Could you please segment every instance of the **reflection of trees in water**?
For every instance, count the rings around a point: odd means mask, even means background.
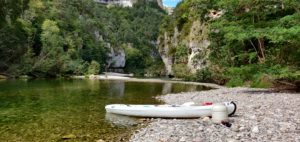
[[[164,83],[162,87],[163,87],[162,90],[162,94],[164,95],[170,93],[174,93],[187,92],[191,92],[199,90],[203,90],[204,88],[202,86],[196,85],[185,84],[169,83]]]
[[[190,85],[186,88],[188,88],[187,91],[188,92],[196,91],[198,86],[196,85]]]
[[[123,81],[117,81],[112,83],[111,83],[109,87],[109,92],[108,90],[109,95],[116,96],[120,96],[120,97],[124,96],[125,86],[125,82]]]
[[[100,86],[101,84],[99,80],[88,80],[87,82],[87,86],[85,87],[87,87],[92,91],[99,91],[100,90]]]
[[[165,94],[171,93],[172,91],[172,83],[164,83],[162,90],[162,94],[164,95]]]

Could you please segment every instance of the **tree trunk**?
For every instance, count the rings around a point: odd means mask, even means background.
[[[258,45],[260,54],[259,55],[261,58],[260,62],[263,63],[265,62],[265,53],[264,52],[265,48],[264,39],[263,38],[259,38],[258,41]]]

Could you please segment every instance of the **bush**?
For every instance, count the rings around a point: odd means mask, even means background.
[[[206,69],[198,70],[197,71],[195,75],[196,79],[196,81],[201,82],[211,82],[212,78],[212,74],[208,68],[204,68]]]
[[[231,78],[226,84],[226,86],[230,87],[234,87],[243,85],[244,81],[245,80],[243,80],[238,76]]]
[[[287,67],[283,67],[279,65],[256,64],[254,64],[244,66],[227,68],[225,74],[229,81],[225,84],[231,87],[247,85],[250,87],[256,87],[263,88],[270,87],[273,85],[273,81],[276,80],[285,80],[289,82],[294,82],[298,80],[300,80],[300,72],[296,69],[292,69]]]
[[[165,70],[164,65],[162,62],[160,62],[156,64],[152,63],[150,63],[150,65],[146,70],[147,77],[157,77],[165,74]]]
[[[271,76],[265,75],[260,74],[256,76],[252,82],[251,81],[250,87],[259,88],[268,88],[272,86],[273,85],[272,81],[273,83],[273,79],[271,78],[269,77]]]
[[[189,72],[189,71],[186,65],[187,64],[175,64],[173,68],[174,73],[175,77],[180,78],[186,78],[186,79],[191,77],[188,76]]]
[[[100,64],[96,61],[93,60],[89,66],[88,69],[87,73],[90,74],[98,74],[100,71]]]
[[[64,62],[61,68],[61,73],[64,75],[73,75],[71,74],[77,75],[81,75],[85,73],[87,71],[88,63],[82,60],[78,59],[76,60],[68,60]]]
[[[126,62],[125,71],[128,72],[136,74],[142,74],[143,76],[144,62],[145,58],[141,52],[141,51],[135,48],[133,48],[127,47],[129,48],[125,48]]]

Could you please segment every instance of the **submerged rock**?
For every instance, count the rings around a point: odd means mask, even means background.
[[[70,134],[62,136],[62,139],[72,139],[76,138],[76,135],[72,134]]]

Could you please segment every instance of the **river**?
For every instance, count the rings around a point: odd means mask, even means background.
[[[139,82],[87,80],[60,79],[54,80],[44,80],[16,80],[0,81],[0,141],[20,141],[24,142],[41,141],[94,141],[101,139],[108,141],[117,141],[128,135],[130,131],[136,128],[136,119],[132,118],[125,118],[123,124],[122,117],[106,114],[104,107],[105,105],[115,103],[142,104],[158,104],[162,103],[155,99],[154,96],[170,93],[174,93],[207,89],[206,87],[186,84],[162,83],[143,83]]]

